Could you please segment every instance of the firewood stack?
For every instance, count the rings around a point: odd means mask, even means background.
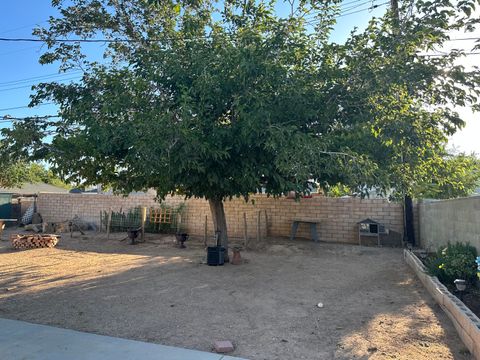
[[[41,248],[48,247],[50,248],[55,247],[59,240],[60,236],[52,234],[32,234],[20,235],[11,235],[10,240],[12,245],[15,249],[19,249]]]

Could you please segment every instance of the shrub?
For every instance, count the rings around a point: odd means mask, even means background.
[[[426,266],[430,275],[438,277],[441,282],[447,285],[452,285],[455,279],[463,279],[469,282],[473,282],[476,277],[476,270],[475,261],[477,254],[476,248],[467,243],[459,243],[451,244],[449,243],[446,248],[437,251],[436,255],[427,262]]]

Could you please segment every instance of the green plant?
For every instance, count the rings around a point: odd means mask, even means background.
[[[452,285],[455,279],[463,279],[470,282],[474,281],[476,273],[475,261],[477,254],[476,248],[467,243],[460,243],[448,244],[446,248],[437,251],[436,255],[427,262],[426,266],[430,275],[438,277],[441,282],[447,285]]]
[[[141,226],[141,207],[129,209],[126,213],[121,208],[119,212],[112,211],[110,215],[110,232],[124,232],[131,228],[137,228]],[[100,227],[106,231],[108,227],[108,218],[109,214],[106,210],[100,213]]]

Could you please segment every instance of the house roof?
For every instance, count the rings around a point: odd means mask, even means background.
[[[63,193],[67,193],[68,191],[67,189],[44,183],[24,183],[21,187],[9,188],[0,188],[0,193],[28,194],[36,194],[40,192]]]

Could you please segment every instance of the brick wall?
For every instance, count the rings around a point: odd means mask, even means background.
[[[401,233],[403,225],[402,208],[400,204],[389,202],[383,199],[331,198],[320,196],[316,196],[298,201],[285,198],[274,199],[263,195],[254,195],[247,204],[243,199],[234,199],[225,203],[225,208],[228,225],[229,237],[243,237],[245,212],[249,237],[256,237],[258,216],[260,212],[260,231],[271,236],[289,236],[291,223],[294,218],[305,218],[322,220],[319,233],[321,241],[349,243],[358,243],[356,222],[368,217],[385,224],[389,228]],[[86,194],[66,194],[40,193],[38,199],[38,210],[42,215],[45,221],[61,221],[71,219],[76,214],[85,220],[94,222],[98,224],[100,211],[110,209],[114,211],[123,210],[139,206],[153,207],[158,205],[154,199],[154,195],[133,195],[126,197],[108,195]],[[205,222],[207,216],[208,234],[213,234],[213,227],[208,202],[202,199],[188,199],[186,203],[186,208],[182,221],[188,233],[195,235],[203,235]],[[309,230],[306,225],[302,223],[297,234],[301,237],[309,237]],[[181,204],[184,200],[180,197],[168,197],[165,202],[171,204]]]

